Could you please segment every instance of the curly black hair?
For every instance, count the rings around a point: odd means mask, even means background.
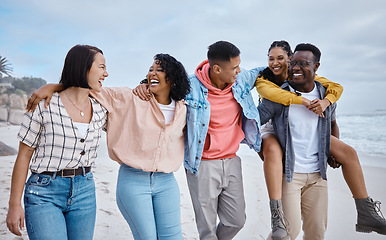
[[[154,56],[154,60],[158,61],[158,63],[166,73],[166,81],[171,81],[171,87],[170,96],[173,100],[178,101],[184,99],[186,95],[190,92],[190,84],[188,79],[188,75],[183,65],[172,56],[168,54],[161,53]]]
[[[270,71],[269,67],[266,67],[264,70],[260,71],[259,75],[257,76],[259,77],[263,77],[263,78],[268,80],[278,85],[276,82],[275,77],[275,76],[271,70]]]
[[[268,55],[272,48],[278,47],[282,48],[287,54],[289,58],[290,57],[294,54],[293,53],[290,46],[288,42],[284,40],[280,40],[282,41],[274,41],[270,46],[268,50]],[[262,72],[261,70],[258,77],[262,77],[278,85],[281,85],[276,82],[275,76],[271,70],[267,66]]]

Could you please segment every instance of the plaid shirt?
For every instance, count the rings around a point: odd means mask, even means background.
[[[97,155],[97,148],[100,142],[101,132],[105,127],[107,120],[107,110],[93,99],[91,99],[93,114],[92,118],[85,136],[82,135],[72,121],[60,99],[58,94],[54,93],[47,110],[44,106],[44,101],[41,101],[33,112],[28,112],[24,114],[20,130],[18,134],[18,139],[23,143],[35,149],[30,165],[30,169],[35,172],[40,173],[44,171],[58,171],[62,169],[73,169],[83,166],[85,167],[94,165],[94,161]]]

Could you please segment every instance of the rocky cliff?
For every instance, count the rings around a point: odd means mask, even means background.
[[[0,121],[7,122],[12,123],[10,124],[18,125],[21,123],[22,119],[28,99],[26,94],[21,95],[13,94],[9,94],[2,93],[4,94],[0,94]]]

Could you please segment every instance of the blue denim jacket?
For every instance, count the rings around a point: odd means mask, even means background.
[[[272,124],[277,138],[283,151],[284,170],[287,182],[292,182],[294,170],[295,158],[291,134],[288,117],[289,113],[289,106],[286,106],[264,99],[258,107],[262,125],[264,124],[270,119],[272,119]],[[319,140],[319,150],[318,154],[319,158],[319,166],[321,175],[323,179],[327,180],[326,172],[327,168],[327,159],[330,153],[331,123],[336,117],[335,112],[337,104],[334,103],[325,109],[324,118],[320,117],[318,122]],[[320,96],[319,95],[320,100],[324,97],[326,90],[321,83],[315,81],[316,87],[318,88]],[[286,90],[289,90],[289,85],[287,81],[281,87]]]
[[[208,90],[194,74],[189,76],[189,79],[191,88],[190,92],[185,98],[187,105],[187,126],[185,140],[185,144],[184,165],[186,169],[195,174],[197,174],[202,155],[209,124],[210,116],[210,104],[207,98],[208,94]],[[254,87],[257,76],[265,67],[249,70],[241,69],[241,71],[238,75],[235,83],[232,87],[233,96],[240,105],[242,109],[242,128],[246,138],[241,142],[246,144],[257,152],[260,151],[261,140],[260,135],[260,119],[258,111],[254,103],[251,93],[252,88]]]

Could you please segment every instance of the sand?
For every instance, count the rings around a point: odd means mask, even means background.
[[[128,225],[118,210],[115,200],[115,192],[118,164],[108,158],[104,135],[99,149],[96,166],[93,170],[97,189],[97,216],[94,239],[98,240],[111,239],[133,239]],[[266,239],[270,231],[270,217],[268,197],[264,179],[262,163],[257,154],[242,145],[239,154],[242,159],[244,188],[247,208],[247,221],[245,226],[234,239],[238,240],[261,239]],[[344,239],[356,240],[371,239],[386,239],[386,237],[375,233],[368,234],[355,232],[356,214],[355,205],[348,188],[343,178],[340,170],[328,169],[329,197],[329,210],[328,227],[325,239],[339,240]],[[29,239],[25,230],[22,237],[18,237],[9,232],[5,222],[8,206],[9,191],[12,169],[16,156],[0,156],[0,238],[5,240]],[[182,167],[175,174],[180,187],[181,195],[181,220],[184,239],[198,239],[192,206],[183,168]],[[383,202],[383,211],[386,215],[386,189],[384,185],[386,181],[386,169],[373,167],[363,167],[366,183],[370,196]],[[0,140],[12,147],[18,149],[18,142],[16,137],[19,127],[0,124]]]

